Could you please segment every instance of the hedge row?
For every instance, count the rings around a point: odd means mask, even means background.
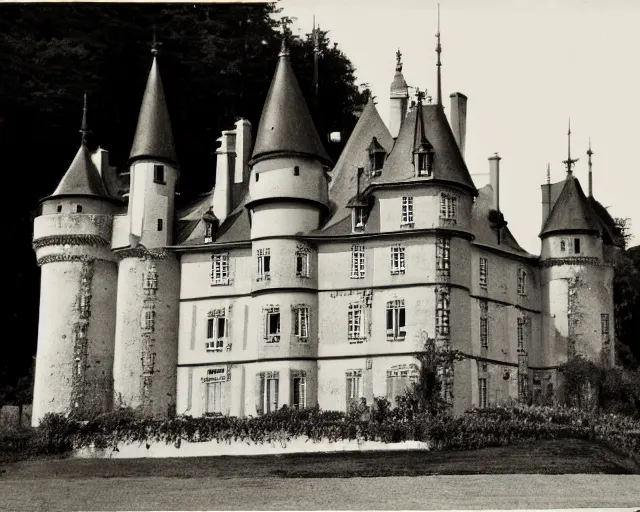
[[[640,421],[624,416],[596,414],[576,409],[531,406],[525,407],[478,409],[470,411],[460,417],[415,415],[411,421],[400,419],[394,411],[384,407],[357,411],[351,414],[332,411],[322,411],[317,408],[302,410],[284,409],[264,416],[247,418],[221,417],[195,418],[188,416],[162,421],[142,417],[133,411],[124,409],[99,416],[87,421],[79,421],[52,414],[46,415],[39,427],[26,433],[0,435],[0,453],[13,454],[17,456],[66,453],[73,449],[92,446],[105,449],[116,448],[119,443],[146,443],[159,442],[179,444],[183,441],[196,442],[216,441],[220,443],[241,442],[257,444],[279,442],[283,443],[305,435],[310,441],[369,440],[393,443],[411,440],[431,442],[433,449],[446,450],[458,450],[507,445],[524,441],[570,438],[602,441],[621,452],[636,456],[640,455]]]

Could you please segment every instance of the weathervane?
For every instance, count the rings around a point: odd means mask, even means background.
[[[437,35],[436,33],[437,43],[436,49],[437,57],[437,104],[442,106],[441,83],[441,54],[442,50],[440,36],[440,4],[438,4],[437,25]]]
[[[574,165],[579,159],[571,159],[571,148],[570,139],[571,133],[570,124],[570,120],[569,118],[568,140],[568,156],[567,160],[562,161],[567,167],[567,172],[570,176],[574,173],[572,168]]]
[[[398,49],[396,53],[396,72],[401,72],[403,67],[401,60],[402,54],[399,48]]]
[[[151,43],[151,51],[152,55],[157,56],[160,52],[160,48],[163,44],[157,40],[156,35],[156,30],[154,26],[153,33],[153,39]]]
[[[81,128],[79,131],[81,134],[81,141],[82,145],[86,145],[87,141],[87,137],[90,132],[87,125],[87,95],[88,94],[84,93],[83,108],[83,115],[82,119]]]

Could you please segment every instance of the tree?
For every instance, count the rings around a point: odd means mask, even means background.
[[[0,131],[0,158],[5,188],[16,198],[5,236],[11,242],[13,267],[5,283],[5,292],[13,304],[5,330],[21,334],[22,343],[6,343],[5,359],[11,361],[0,377],[0,384],[15,386],[20,377],[26,375],[36,348],[40,277],[31,243],[33,220],[39,199],[52,193],[78,149],[83,92],[88,94],[89,105],[90,145],[109,149],[111,164],[124,169],[130,151],[145,83],[151,62],[150,47],[154,25],[161,44],[160,66],[181,168],[180,193],[186,200],[214,184],[216,140],[223,129],[230,129],[237,116],[246,117],[256,129],[275,67],[281,38],[278,17],[284,14],[273,4],[66,4],[55,5],[3,4],[0,19]],[[328,38],[326,32],[320,35],[320,110],[314,110],[317,124],[330,126],[347,135],[355,123],[354,111],[362,100],[354,81],[352,63]],[[312,97],[313,47],[309,37],[290,36],[292,64],[307,100]],[[328,146],[330,156],[336,158],[342,146]]]

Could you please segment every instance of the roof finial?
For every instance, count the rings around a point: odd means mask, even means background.
[[[442,52],[440,36],[440,5],[438,2],[437,26],[438,26],[436,35],[437,39],[437,45],[436,49],[437,57],[437,104],[441,106],[442,104],[441,81],[441,52]]]
[[[153,32],[153,39],[151,43],[151,53],[153,56],[157,56],[160,52],[160,48],[163,44],[157,40],[156,33],[156,29],[154,25]]]
[[[551,178],[550,163],[547,163],[547,167],[546,174],[547,184],[550,184],[551,182]]]
[[[315,14],[313,17],[313,29],[312,33],[313,43],[313,59],[314,67],[313,84],[315,97],[315,101],[318,102],[318,95],[319,73],[318,61],[320,52],[319,47],[319,25],[316,29],[315,18]]]
[[[400,73],[401,72],[402,72],[403,65],[401,60],[402,56],[402,54],[399,48],[398,49],[396,53],[396,72]]]
[[[88,94],[84,93],[83,108],[83,114],[80,132],[81,134],[81,141],[82,145],[86,145],[87,141],[87,137],[90,132],[87,126],[87,95]]]
[[[588,149],[586,153],[588,156],[588,168],[589,176],[588,174],[589,179],[588,184],[588,191],[589,197],[593,197],[592,182],[592,163],[591,156],[594,154],[591,149],[591,145],[590,138],[589,139],[589,145]]]
[[[567,171],[568,175],[572,175],[573,171],[572,166],[580,159],[571,159],[571,148],[570,139],[571,133],[570,124],[570,120],[569,118],[568,140],[568,159],[562,162],[567,166]]]

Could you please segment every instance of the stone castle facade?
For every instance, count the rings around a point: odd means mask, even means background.
[[[391,90],[390,130],[383,123],[372,100],[366,105],[337,163],[331,161],[316,130],[283,45],[255,137],[250,122],[241,119],[218,139],[215,189],[176,206],[176,187],[180,174],[158,63],[154,55],[126,173],[117,178],[104,149],[91,153],[86,146],[86,107],[80,149],[56,190],[41,201],[41,214],[35,219],[33,243],[42,272],[40,314],[33,412],[34,426],[47,412],[104,411],[121,405],[139,408],[155,416],[221,414],[250,417],[286,406],[344,410],[356,400],[398,396],[417,377],[416,356],[428,340],[460,351],[465,358],[444,371],[444,394],[458,414],[466,409],[553,396],[558,385],[557,367],[573,353],[614,364],[612,258],[617,249],[612,218],[573,175],[570,155],[566,180],[542,185],[541,255],[531,255],[520,247],[510,232],[499,209],[499,156],[489,157],[490,185],[477,189],[464,160],[467,97],[453,93],[448,121],[442,105],[438,67],[438,95],[436,103],[411,102],[399,55]],[[124,193],[118,191],[118,179],[129,182]]]

